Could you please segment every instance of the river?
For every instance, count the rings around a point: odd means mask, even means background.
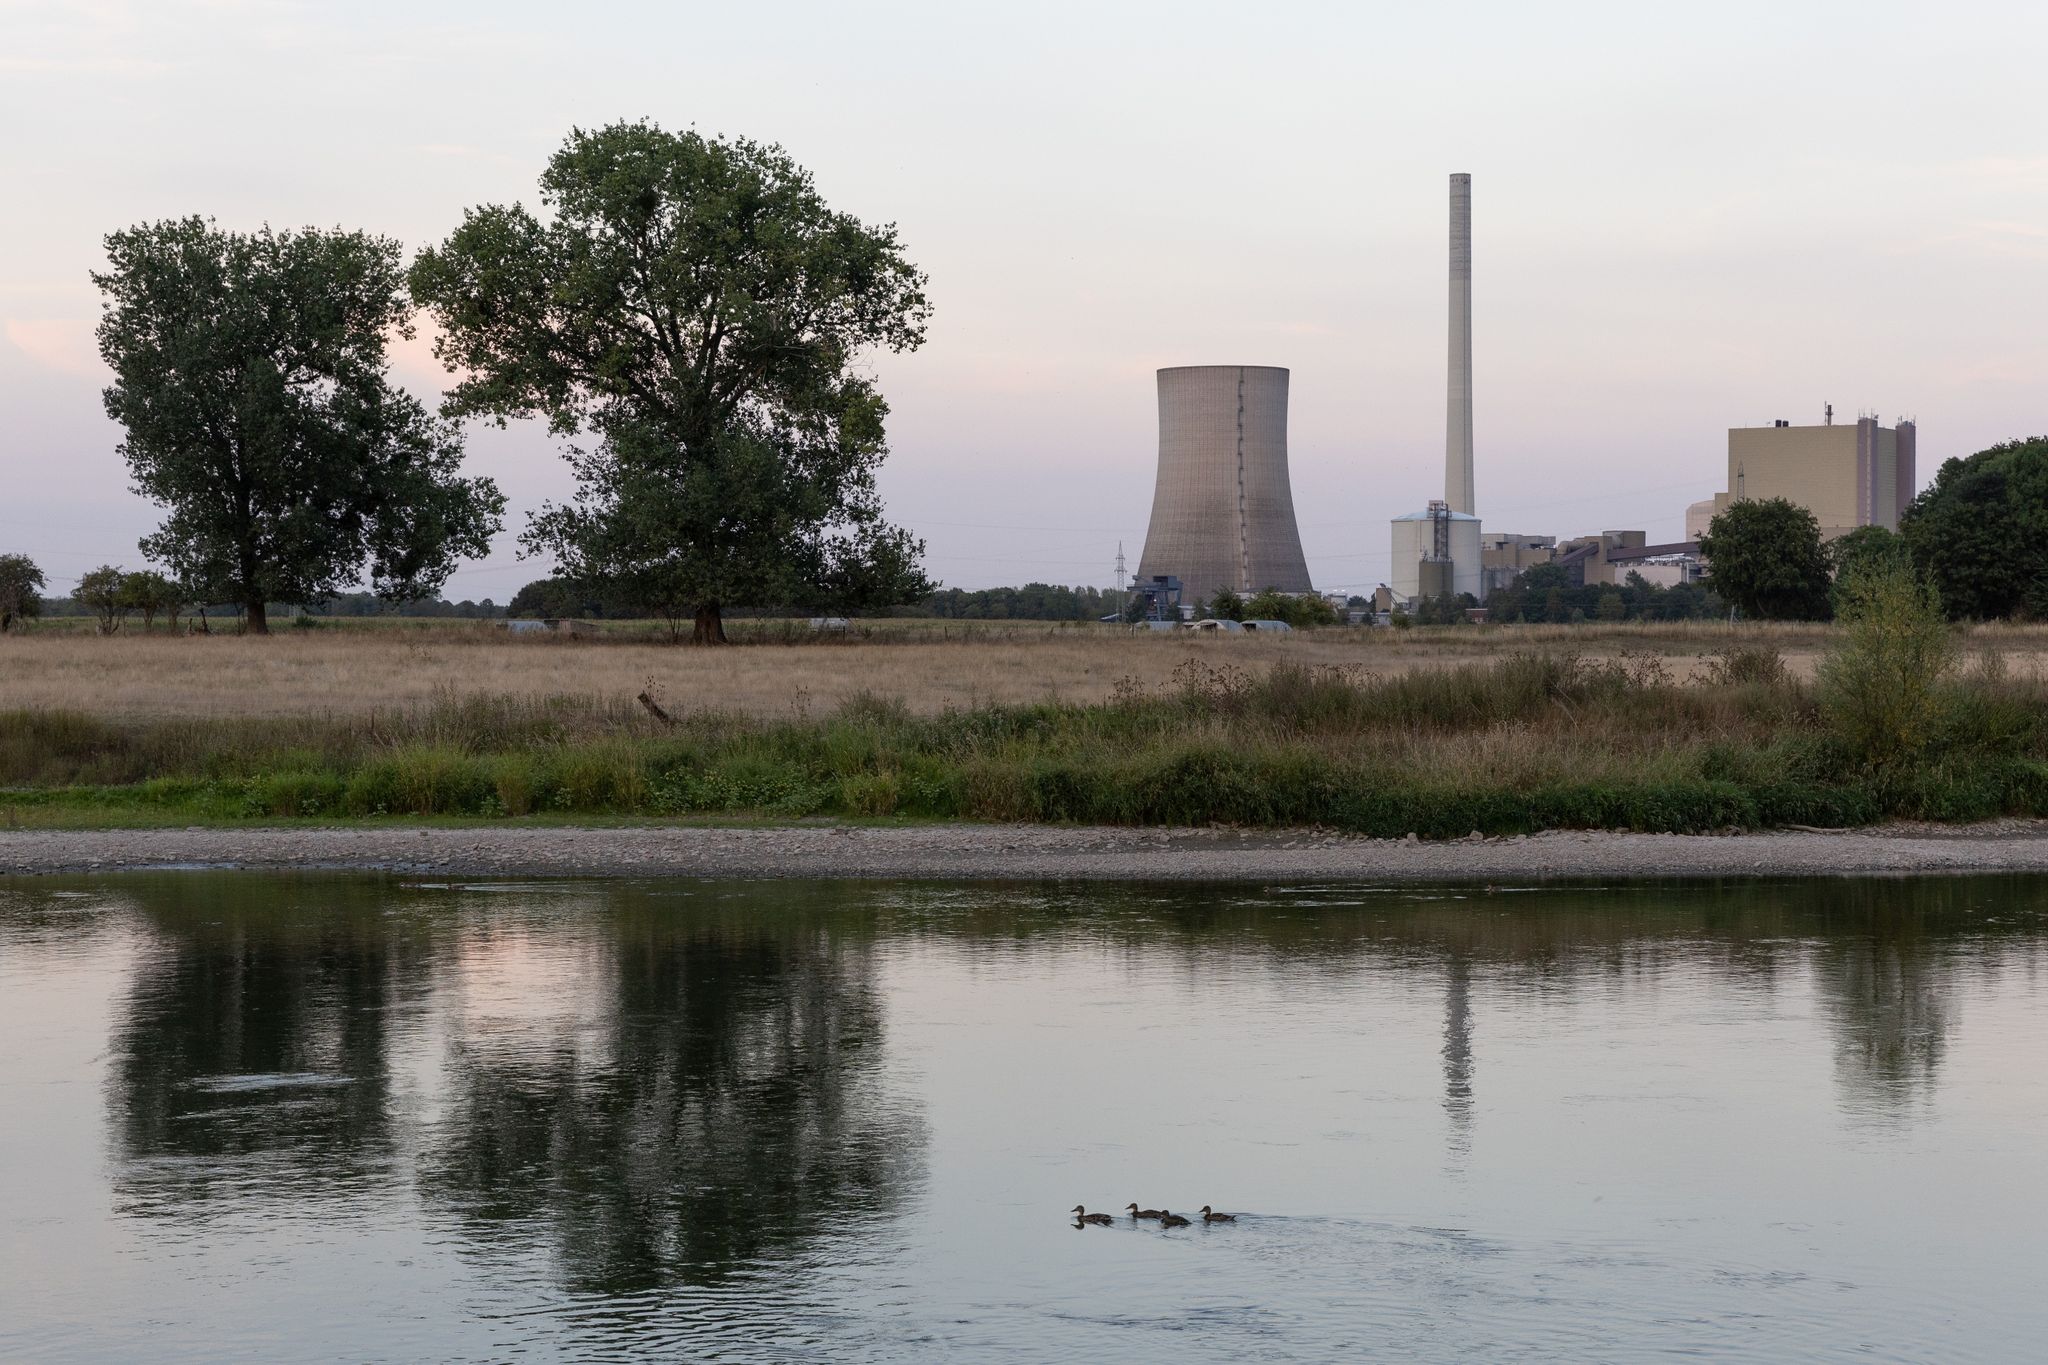
[[[737,1361],[1541,1359],[2008,1360],[2038,1356],[2048,1316],[2048,880],[2011,877],[1448,888],[1119,886],[656,881],[523,883],[189,872],[0,882],[0,1355],[42,1361],[719,1359]],[[1114,1213],[1132,1201],[1194,1215],[1192,1226],[1074,1224],[1075,1203]],[[1205,1202],[1238,1218],[1205,1225]]]

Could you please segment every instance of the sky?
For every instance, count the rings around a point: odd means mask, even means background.
[[[1364,590],[1388,577],[1388,520],[1442,494],[1448,173],[1474,176],[1475,465],[1478,509],[1488,530],[1567,535],[1620,527],[1677,540],[1686,504],[1723,490],[1727,427],[1868,413],[1918,419],[1921,481],[1944,459],[2048,430],[2048,121],[2040,99],[2048,4],[1351,4],[561,3],[0,2],[0,551],[30,553],[61,592],[101,562],[135,566],[158,511],[130,491],[92,337],[105,233],[195,211],[234,229],[336,224],[430,245],[481,202],[537,204],[537,175],[570,128],[629,118],[782,144],[834,207],[898,227],[936,307],[922,350],[867,359],[893,409],[881,488],[892,518],[925,538],[927,571],[948,585],[1112,584],[1118,544],[1136,569],[1157,463],[1156,367],[1256,363],[1291,368],[1290,465],[1302,540],[1318,588]],[[493,554],[456,572],[447,596],[502,601],[549,565],[519,558],[515,537],[530,510],[574,491],[555,441],[536,425],[473,430],[467,463],[499,481],[513,508]],[[396,377],[431,402],[445,380],[423,340],[396,353]]]

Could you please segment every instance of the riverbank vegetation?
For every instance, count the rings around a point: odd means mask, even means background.
[[[196,714],[127,719],[54,707],[0,712],[0,820],[87,820],[125,810],[200,820],[564,816],[892,817],[1156,824],[1318,825],[1371,835],[1442,837],[1565,828],[1664,830],[1857,825],[1895,817],[1959,820],[2048,812],[2048,684],[2013,671],[1996,651],[1959,661],[1949,640],[1890,626],[1911,580],[1870,590],[1866,639],[1842,634],[1818,680],[1795,675],[1768,640],[1730,643],[1683,679],[1663,655],[1626,650],[1598,659],[1540,642],[1498,658],[1392,672],[1271,653],[1255,661],[1223,651],[1186,652],[1164,681],[1121,677],[1102,700],[964,704],[919,712],[900,695],[862,693],[815,712],[798,696],[774,715],[692,705],[682,696],[649,692],[666,723],[630,693],[527,696],[475,692],[392,709],[267,716]]]

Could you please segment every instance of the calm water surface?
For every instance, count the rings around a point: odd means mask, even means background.
[[[2048,1329],[2048,882],[2010,878],[1434,892],[1320,884],[1257,891],[755,883],[484,884],[192,873],[92,881],[0,881],[0,1356],[33,1360],[540,1359],[1267,1361],[1398,1358],[2038,1360]],[[1129,1203],[1243,1210],[1236,1226],[1076,1228],[1062,1210]]]

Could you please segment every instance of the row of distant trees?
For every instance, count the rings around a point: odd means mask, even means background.
[[[1568,572],[1557,564],[1541,564],[1524,571],[1511,586],[1493,592],[1486,600],[1489,621],[1564,624],[1587,622],[1626,622],[1712,619],[1726,614],[1726,606],[1708,586],[1696,583],[1661,585],[1651,583],[1631,570],[1620,584],[1574,585]]]
[[[576,494],[535,514],[521,540],[564,566],[567,576],[717,642],[730,604],[853,610],[915,602],[933,589],[918,567],[922,543],[884,521],[875,485],[888,407],[861,363],[866,352],[917,348],[929,315],[924,276],[905,257],[894,225],[871,226],[827,206],[802,168],[775,146],[667,132],[643,121],[572,132],[540,177],[541,214],[515,204],[474,207],[446,239],[407,262],[399,242],[356,230],[226,232],[199,216],[140,225],[107,237],[99,352],[116,377],[103,395],[136,488],[166,510],[143,553],[193,600],[237,603],[250,630],[266,631],[269,603],[320,603],[364,582],[387,602],[433,601],[459,559],[481,555],[503,523],[505,500],[489,478],[462,475],[462,421],[540,417],[567,443]],[[435,412],[392,382],[387,350],[423,310],[436,326],[435,352],[456,378]]]
[[[17,554],[0,554],[0,631],[10,630],[39,617],[91,617],[105,635],[115,633],[139,617],[144,629],[154,629],[160,618],[168,629],[175,632],[183,619],[216,607],[183,583],[152,571],[128,571],[106,564],[83,575],[69,596],[46,599],[41,592],[48,579],[29,557]],[[501,618],[508,613],[491,600],[450,602],[441,598],[393,601],[368,592],[344,593],[312,604],[286,604],[311,617],[359,617],[392,616],[472,619]],[[240,611],[240,604],[226,604],[230,612]]]
[[[1904,563],[1936,595],[1950,619],[2048,619],[2048,436],[2004,443],[1968,457],[1945,460],[1934,482],[1903,511],[1898,532],[1876,526],[1861,527],[1824,545],[1813,513],[1783,499],[1737,502],[1715,518],[1701,542],[1713,590],[1747,618],[1785,620],[1826,620],[1834,615],[1839,584],[1859,567]]]

